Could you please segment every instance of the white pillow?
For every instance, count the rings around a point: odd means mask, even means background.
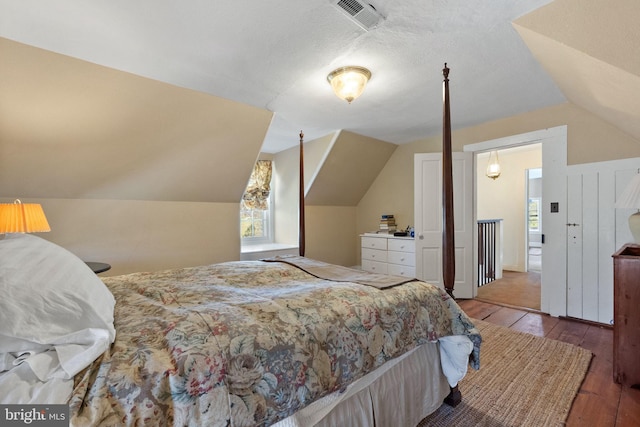
[[[38,353],[55,349],[66,378],[70,378],[90,363],[109,347],[115,337],[115,330],[113,325],[114,297],[105,285],[81,259],[65,249],[37,236],[26,234],[8,234],[0,242],[0,355],[9,353],[16,354],[27,352]]]

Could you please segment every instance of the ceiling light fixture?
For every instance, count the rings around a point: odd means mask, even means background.
[[[371,72],[365,68],[357,66],[348,66],[339,68],[331,72],[327,77],[328,82],[330,83],[336,95],[340,98],[346,100],[349,104],[361,95],[368,81],[371,77]]]

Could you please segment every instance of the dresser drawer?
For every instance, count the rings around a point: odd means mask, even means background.
[[[364,248],[362,248],[362,260],[368,260],[382,262],[387,262],[387,256],[388,252],[383,250]]]
[[[388,251],[387,254],[387,262],[389,263],[407,266],[411,267],[415,266],[415,254],[408,252],[402,252]]]
[[[392,264],[388,264],[388,274],[410,278],[415,278],[415,268],[401,265]]]
[[[361,245],[362,244],[362,249],[367,248],[372,249],[387,250],[387,238],[367,237],[362,237]]]
[[[415,243],[413,239],[388,239],[388,251],[408,252],[415,253]]]
[[[362,262],[362,269],[369,272],[383,274],[388,274],[387,264],[383,262],[374,261],[363,259]]]

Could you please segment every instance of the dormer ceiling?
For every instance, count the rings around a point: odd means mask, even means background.
[[[640,41],[638,21],[640,10],[636,0],[585,2],[581,0],[492,0],[460,1],[410,0],[399,2],[371,0],[367,3],[383,18],[367,31],[335,7],[336,0],[231,1],[111,0],[59,0],[55,2],[0,0],[0,37],[136,75],[239,102],[275,113],[261,151],[277,152],[296,144],[299,131],[303,128],[308,140],[342,129],[399,145],[441,133],[442,67],[446,61],[450,67],[452,118],[454,128],[461,128],[569,101],[599,116],[635,137],[640,139],[640,65],[636,51]],[[334,96],[325,76],[334,69],[346,65],[364,66],[373,73],[364,94],[350,105]]]

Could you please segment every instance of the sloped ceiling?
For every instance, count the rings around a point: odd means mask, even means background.
[[[0,38],[0,197],[32,197],[217,202],[239,202],[272,116],[270,112],[243,104],[180,88]]]
[[[343,130],[337,137],[318,173],[315,177],[305,197],[306,205],[356,206],[373,182],[397,147],[397,145],[348,132]]]
[[[636,0],[618,0],[614,2],[574,0],[557,0],[552,3],[516,20],[513,25],[535,57],[558,86],[569,101],[596,115],[634,137],[640,140],[640,56],[637,51],[640,44],[640,3]]]

